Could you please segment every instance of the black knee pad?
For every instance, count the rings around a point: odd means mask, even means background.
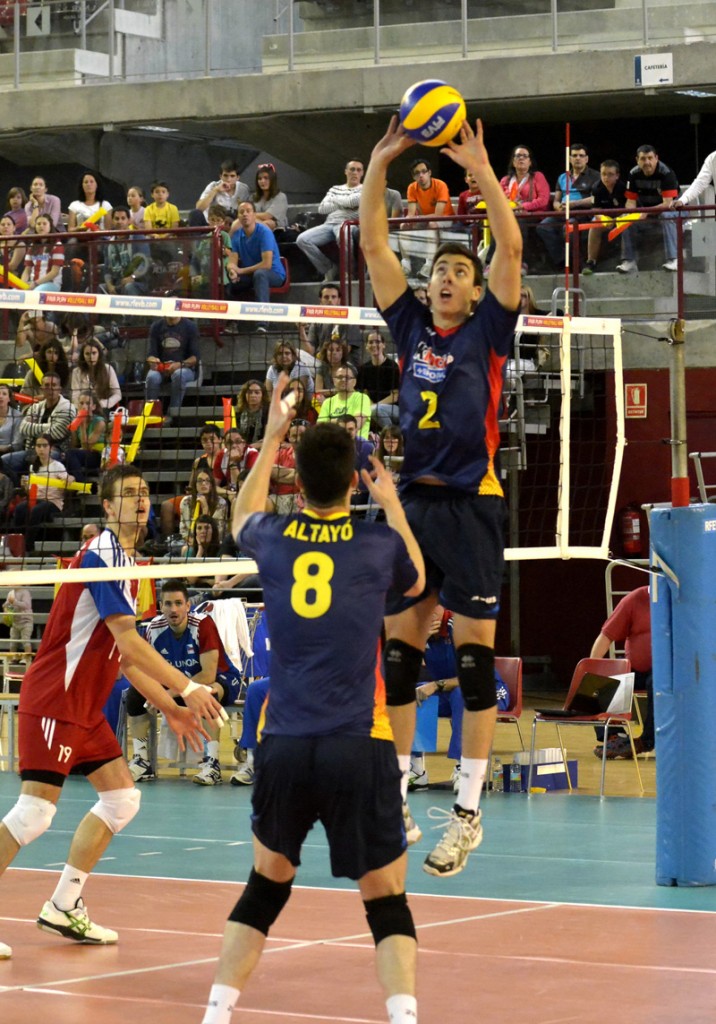
[[[457,673],[466,711],[480,711],[496,706],[496,686],[494,672],[494,649],[480,644],[464,644],[456,649]]]
[[[423,652],[401,640],[391,638],[384,646],[384,673],[386,688],[386,702],[388,706],[402,706],[414,703],[416,699],[415,692],[419,677],[423,656]]]
[[[146,714],[145,702],[147,698],[131,685],[126,692],[126,707],[128,716],[133,717]]]
[[[412,915],[407,903],[407,896],[403,893],[365,901],[364,904],[368,923],[376,946],[384,939],[393,935],[404,935],[416,940],[416,933]]]
[[[266,936],[287,902],[291,893],[292,881],[281,883],[275,882],[262,875],[252,868],[249,878],[243,893],[229,916],[228,921],[244,924],[257,930]]]

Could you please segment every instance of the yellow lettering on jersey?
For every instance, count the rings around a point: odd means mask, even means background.
[[[296,539],[304,541],[308,541],[308,535],[307,533],[306,524],[300,521],[298,525],[298,530],[296,535]]]
[[[341,539],[345,541],[350,541],[354,536],[352,523],[349,519],[349,521],[345,522],[341,528]]]
[[[354,535],[353,526],[351,520],[346,520],[342,523],[319,522],[307,523],[297,520],[292,520],[285,529],[283,536],[315,544],[332,543],[352,540]]]
[[[295,538],[297,534],[298,522],[297,520],[291,520],[285,530],[283,535],[286,537],[290,537]]]
[[[328,525],[321,525],[320,532],[318,538],[318,543],[330,543],[331,539],[330,531]]]

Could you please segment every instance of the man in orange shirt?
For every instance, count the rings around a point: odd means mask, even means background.
[[[433,177],[431,168],[424,158],[417,158],[411,166],[413,180],[408,187],[407,194],[408,207],[407,218],[432,215],[442,217],[454,214],[448,187],[444,181]],[[435,252],[440,241],[439,230],[425,232],[422,227],[410,229],[410,224],[405,225],[411,234],[401,237],[400,242],[403,269],[409,277],[412,273],[412,256],[419,255],[424,256],[424,264],[418,273],[419,277],[429,278]],[[430,223],[430,228],[438,228],[437,224]]]

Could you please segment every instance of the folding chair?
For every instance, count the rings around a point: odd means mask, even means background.
[[[514,724],[517,729],[522,751],[525,747],[519,722],[522,712],[522,659],[518,657],[495,657],[495,668],[504,681],[509,693],[509,705],[507,709],[497,712],[497,723],[504,724]]]
[[[597,714],[579,714],[569,717],[560,717],[546,713],[536,712],[532,726],[528,783],[528,795],[531,795],[536,734],[537,725],[545,723],[553,724],[556,729],[564,763],[570,792],[572,787],[567,768],[567,756],[561,732],[563,726],[604,726],[604,737],[600,789],[600,797],[604,797],[605,777],[609,727],[622,726],[628,734],[641,795],[645,794],[635,748],[632,727],[633,714],[631,698],[627,710],[617,713],[608,711]],[[576,694],[585,675],[591,673],[603,676],[620,675],[631,671],[630,662],[626,659],[598,659],[586,658],[579,661],[575,669],[567,696],[562,711],[568,711],[571,707]]]

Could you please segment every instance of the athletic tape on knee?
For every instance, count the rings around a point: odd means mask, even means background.
[[[367,920],[376,946],[384,939],[394,935],[403,935],[416,939],[416,932],[411,912],[408,906],[406,893],[364,901]]]
[[[243,893],[229,916],[228,921],[248,925],[266,936],[286,904],[291,894],[292,881],[281,883],[273,881],[262,875],[252,868],[250,875]]]
[[[389,639],[386,644],[384,650],[384,671],[386,690],[386,702],[388,706],[402,706],[414,703],[416,699],[415,692],[419,677],[423,656],[423,652],[399,639]]]
[[[139,810],[141,798],[140,790],[134,787],[98,793],[98,802],[89,810],[96,816],[115,834],[122,830],[135,816]]]
[[[456,649],[457,674],[465,706],[468,711],[481,711],[496,706],[496,687],[494,673],[494,650],[482,644],[464,644]]]
[[[56,806],[51,802],[43,798],[27,794],[21,794],[13,808],[1,819],[17,843],[21,846],[26,846],[45,832],[50,826],[56,812]]]

